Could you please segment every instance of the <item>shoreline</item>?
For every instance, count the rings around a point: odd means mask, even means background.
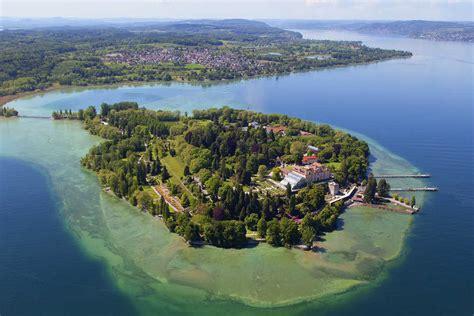
[[[64,86],[56,84],[53,84],[53,85],[43,90],[39,90],[39,89],[32,91],[28,91],[22,92],[12,95],[10,95],[0,96],[0,107],[2,107],[10,102],[14,101],[14,100],[26,97],[34,96],[38,95],[42,93],[46,93],[67,88],[68,86]]]
[[[349,302],[354,295],[359,295],[360,291],[370,290],[374,287],[378,287],[388,275],[393,261],[402,260],[401,252],[406,248],[406,240],[411,227],[404,229],[401,243],[385,258],[383,271],[368,280],[358,280],[364,282],[354,282],[335,279],[335,286],[329,286],[329,290],[291,298],[287,297],[277,301],[255,299],[246,295],[240,287],[229,293],[218,291],[213,287],[207,288],[206,283],[201,283],[199,277],[193,278],[193,273],[197,271],[206,271],[207,263],[202,267],[198,264],[194,266],[196,258],[180,237],[168,239],[169,233],[163,233],[165,229],[160,221],[148,221],[149,215],[133,209],[131,213],[130,208],[126,202],[107,198],[103,199],[107,194],[100,189],[99,185],[95,184],[99,198],[100,207],[103,220],[99,222],[108,228],[104,231],[91,233],[88,225],[83,227],[75,221],[75,217],[70,217],[70,205],[60,205],[60,212],[68,228],[76,238],[81,249],[92,258],[107,262],[110,279],[127,295],[135,295],[129,286],[143,281],[136,280],[122,271],[124,263],[132,265],[141,273],[145,273],[152,280],[151,286],[156,288],[156,292],[149,293],[149,298],[164,297],[173,292],[183,290],[182,294],[192,300],[198,297],[206,297],[212,302],[232,301],[245,306],[267,310],[274,308],[300,308],[305,309],[306,304],[332,304],[334,298],[344,295]],[[148,237],[154,240],[161,240],[151,248],[146,248],[153,253],[153,248],[161,249],[165,252],[164,256],[153,258],[153,261],[140,256],[141,251],[133,252],[122,258],[123,251],[130,247],[134,247],[135,243],[130,243],[130,232],[134,232],[138,223],[140,227],[140,235],[148,231],[153,234]],[[184,263],[184,274],[176,275],[173,268],[175,263]],[[204,255],[209,254],[220,258],[222,250],[211,247]],[[53,184],[54,190],[59,197],[66,193],[58,185],[53,176]],[[287,257],[285,248],[262,260],[282,256]],[[225,276],[227,271],[219,265],[210,265],[211,270],[216,269]],[[289,255],[299,257],[298,263],[305,252],[290,250]],[[239,253],[238,257],[246,254],[241,250],[235,251],[229,250],[228,255],[232,257]],[[81,134],[92,137],[100,143],[101,139],[90,135],[81,129]],[[89,175],[96,184],[97,179],[94,173],[84,172]],[[304,259],[311,261],[318,259],[311,256]],[[259,253],[267,253],[264,246]],[[120,205],[119,210],[110,207]],[[122,212],[127,217],[120,217]],[[157,225],[164,228],[157,230]],[[302,272],[306,271],[303,263]],[[167,284],[162,287],[158,284]],[[82,167],[81,174],[85,171]],[[111,200],[116,202],[109,204]]]
[[[351,63],[344,65],[337,65],[304,70],[296,71],[284,72],[276,74],[270,74],[251,76],[249,77],[245,76],[240,78],[232,79],[198,81],[173,80],[169,81],[125,81],[109,84],[93,84],[84,86],[74,85],[61,85],[57,83],[54,83],[49,87],[43,90],[26,91],[11,95],[0,96],[0,107],[18,99],[29,97],[33,97],[41,94],[56,91],[64,91],[78,89],[94,89],[121,88],[127,86],[135,86],[158,85],[170,86],[174,84],[180,84],[196,86],[207,87],[223,84],[233,84],[242,81],[247,81],[265,78],[273,78],[277,79],[281,76],[285,77],[292,75],[333,69],[346,68],[373,64],[386,61],[406,59],[413,57],[413,54],[409,56],[400,56],[359,63]]]

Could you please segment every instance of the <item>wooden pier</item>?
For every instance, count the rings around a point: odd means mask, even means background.
[[[385,175],[374,175],[374,178],[430,178],[431,176],[431,174],[391,174],[392,175],[389,174]]]
[[[439,190],[437,187],[420,187],[418,188],[391,188],[390,191],[424,191],[435,192]]]

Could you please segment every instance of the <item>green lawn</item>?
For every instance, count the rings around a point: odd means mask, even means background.
[[[339,169],[340,171],[340,167],[341,163],[339,162],[332,162],[325,164],[325,165],[332,170],[338,171]]]
[[[185,67],[185,69],[198,70],[206,68],[203,65],[199,64],[187,64]]]
[[[182,181],[182,177],[184,177],[184,169],[185,165],[183,161],[177,156],[173,157],[171,155],[167,155],[167,156],[161,159],[162,164],[165,165],[171,176],[171,181],[175,184],[179,185],[182,189],[187,194],[189,199],[197,199],[188,188],[184,185]]]
[[[153,198],[154,196],[154,200],[159,200],[159,197],[152,188],[151,186],[143,186],[143,190],[144,192],[148,192]]]
[[[170,155],[165,156],[167,157],[160,159],[167,168],[171,175],[176,177],[179,179],[184,176],[184,169],[185,165],[183,161],[178,157],[177,156],[173,157]]]

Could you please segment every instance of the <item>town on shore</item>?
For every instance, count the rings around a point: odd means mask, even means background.
[[[360,42],[352,41],[305,40],[300,33],[270,26],[266,23],[246,20],[197,20],[192,23],[181,21],[142,25],[128,25],[104,27],[59,28],[55,27],[32,29],[6,29],[0,32],[0,88],[0,104],[29,93],[73,86],[106,85],[133,82],[207,82],[275,75],[331,67],[364,63],[411,56],[410,52],[367,47]]]

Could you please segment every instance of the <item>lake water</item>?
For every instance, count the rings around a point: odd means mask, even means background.
[[[27,119],[0,121],[1,188],[0,231],[0,313],[5,315],[34,314],[132,314],[218,314],[221,310],[233,314],[365,314],[462,315],[473,313],[474,242],[473,199],[469,192],[473,186],[473,44],[435,42],[400,38],[376,37],[344,32],[304,32],[306,37],[361,40],[370,46],[409,50],[415,54],[412,58],[365,65],[251,80],[203,87],[183,84],[136,86],[63,91],[17,100],[9,103],[25,115],[48,115],[55,109],[76,109],[105,102],[134,100],[147,107],[190,111],[194,108],[227,105],[267,112],[276,112],[311,120],[329,123],[365,135],[375,156],[374,171],[422,171],[434,174],[426,183],[441,188],[439,193],[416,195],[423,204],[423,211],[414,217],[358,209],[346,212],[343,217],[343,229],[327,236],[325,253],[316,254],[267,247],[238,251],[208,248],[201,250],[189,249],[159,223],[101,192],[94,175],[80,168],[77,161],[98,139],[87,134],[77,123]],[[273,309],[252,307],[288,304],[307,300],[311,302]],[[335,295],[356,285],[365,285],[341,295]],[[409,179],[406,184],[422,184]]]

